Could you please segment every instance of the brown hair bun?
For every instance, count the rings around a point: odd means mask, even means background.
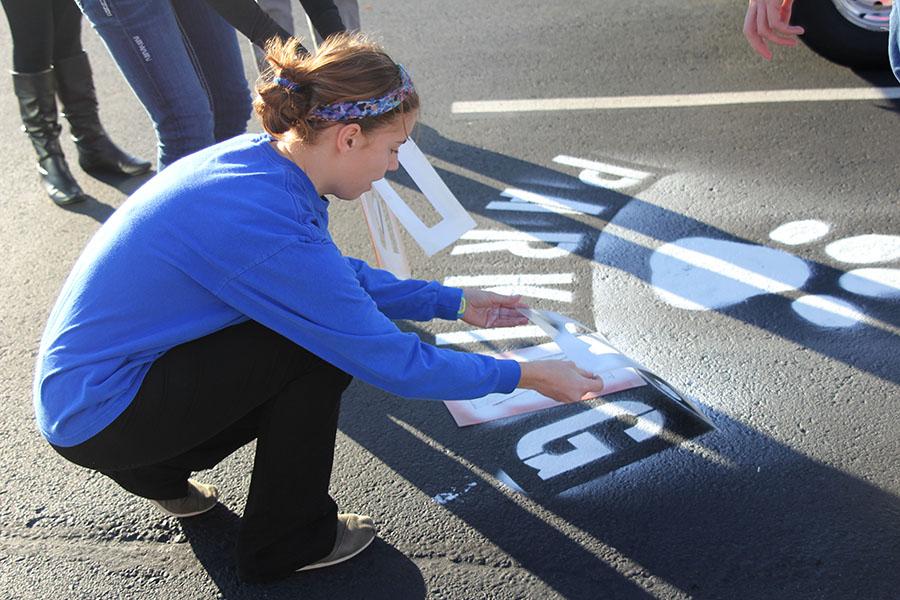
[[[257,96],[254,100],[254,108],[264,129],[277,140],[289,135],[305,143],[313,143],[319,131],[336,123],[310,118],[311,112],[317,108],[339,102],[346,102],[381,97],[401,87],[401,78],[398,66],[379,45],[360,33],[340,33],[328,37],[314,54],[304,53],[298,39],[292,38],[285,42],[273,37],[266,46],[266,59],[270,66],[261,76],[256,86]],[[338,122],[357,122],[365,132],[391,122],[398,115],[419,108],[419,97],[413,89],[397,107],[380,115]]]

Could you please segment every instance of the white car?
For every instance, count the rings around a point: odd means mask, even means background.
[[[830,60],[849,67],[861,69],[882,68],[888,64],[887,50],[889,17],[893,0],[794,0],[791,23],[805,27],[805,33],[801,38],[810,48]]]

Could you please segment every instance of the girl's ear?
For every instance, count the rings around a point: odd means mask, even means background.
[[[355,123],[352,123],[341,126],[336,138],[337,149],[339,153],[345,153],[361,146],[363,139],[363,134],[360,126]]]

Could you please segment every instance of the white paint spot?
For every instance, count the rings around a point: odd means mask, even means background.
[[[867,318],[857,307],[846,301],[829,295],[805,295],[791,303],[791,307],[798,315],[814,324],[824,327],[840,328],[853,326]]]
[[[891,261],[900,259],[900,236],[876,234],[868,234],[838,240],[826,246],[825,250],[829,256],[841,262],[861,264],[867,264]]]
[[[443,505],[455,500],[464,494],[469,492],[473,488],[477,486],[477,482],[471,482],[462,490],[457,493],[456,488],[451,488],[450,492],[439,493],[431,499],[438,504]]]
[[[900,296],[900,269],[882,268],[863,268],[850,271],[841,276],[839,283],[843,289],[856,294],[872,297],[885,297]]]
[[[796,245],[805,244],[819,239],[827,234],[830,229],[830,225],[821,221],[815,220],[801,220],[783,224],[771,232],[769,236],[774,241],[787,245]]]
[[[808,279],[810,271],[805,261],[786,252],[757,245],[704,238],[684,238],[672,243],[665,244],[656,250],[650,258],[651,282],[658,297],[669,304],[688,310],[707,310],[729,306],[763,294],[776,294],[800,288]]]

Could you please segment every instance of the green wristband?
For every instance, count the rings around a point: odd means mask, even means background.
[[[461,298],[460,306],[457,312],[457,319],[462,318],[466,311],[467,305],[466,297],[463,295]]]

